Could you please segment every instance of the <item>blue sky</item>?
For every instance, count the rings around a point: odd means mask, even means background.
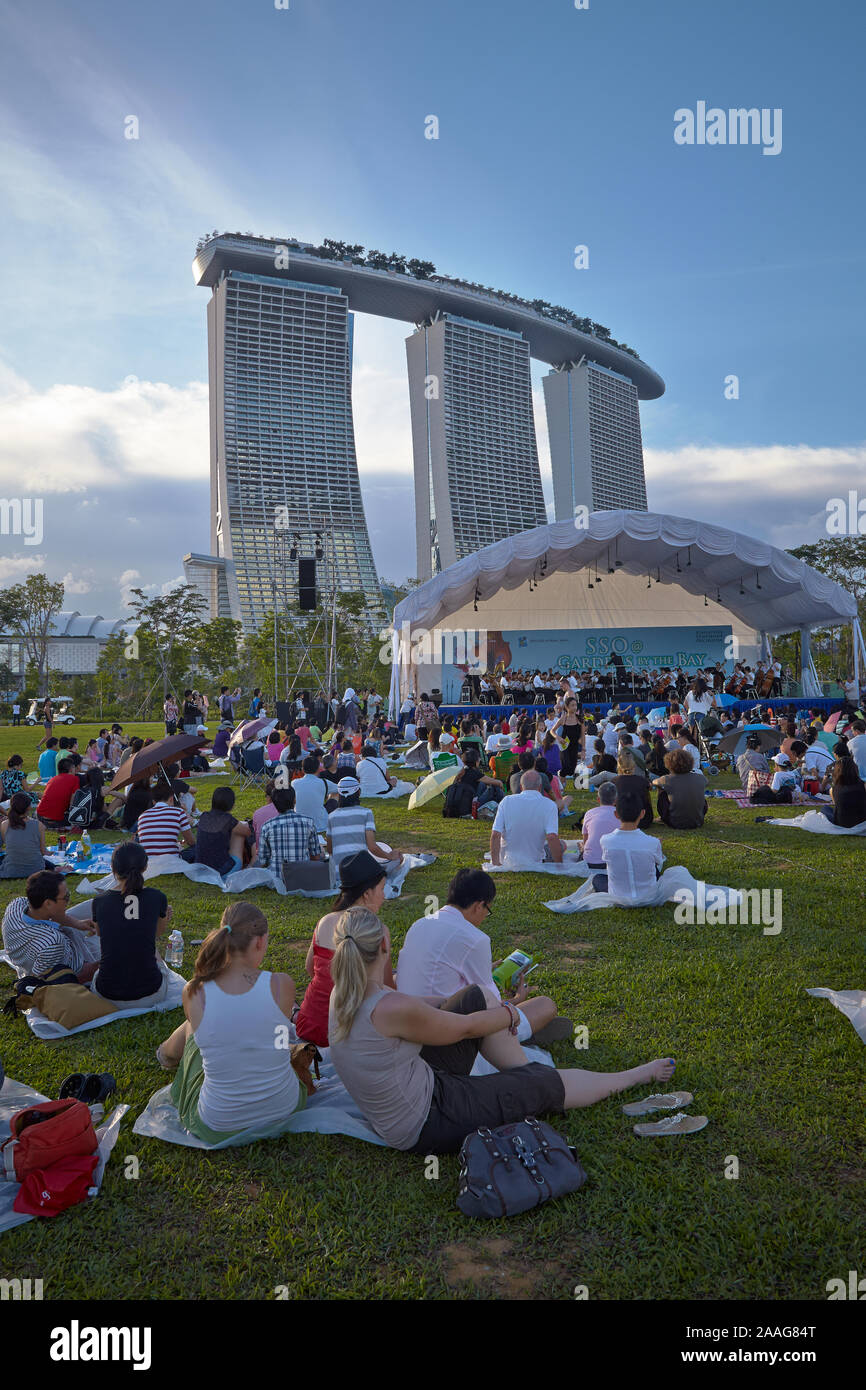
[[[663,375],[667,395],[642,407],[650,508],[718,520],[785,545],[822,535],[826,501],[863,478],[863,115],[859,104],[865,11],[852,1],[767,0],[696,6],[693,0],[595,0],[582,12],[569,0],[351,4],[346,0],[290,0],[286,11],[262,0],[155,0],[137,6],[90,0],[25,7],[0,0],[4,53],[0,63],[0,245],[4,281],[0,322],[0,491],[45,497],[44,565],[52,577],[69,577],[69,606],[119,617],[128,583],[159,587],[177,577],[184,550],[208,548],[205,291],[195,288],[189,269],[198,235],[215,228],[315,240],[328,236],[431,259],[441,271],[566,305],[607,325]],[[356,323],[355,411],[359,464],[379,571],[396,580],[413,571],[411,465],[403,325],[363,318]],[[767,157],[758,146],[677,146],[673,113],[701,100],[712,106],[782,108],[782,152]],[[34,549],[0,536],[0,583],[33,568]],[[589,246],[589,270],[572,266],[576,244]],[[424,139],[424,118],[438,116],[440,139]],[[739,400],[724,399],[728,374],[739,377]],[[139,140],[123,138],[128,115],[139,120]],[[544,458],[543,410],[535,417]]]

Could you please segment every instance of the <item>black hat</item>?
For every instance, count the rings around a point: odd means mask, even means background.
[[[363,884],[386,877],[384,868],[367,850],[363,849],[347,856],[341,861],[339,873],[341,887],[345,889],[351,889]]]

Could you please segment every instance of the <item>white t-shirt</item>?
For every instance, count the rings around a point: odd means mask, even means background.
[[[781,768],[774,773],[771,783],[771,789],[778,792],[782,787],[789,786],[796,787],[799,783],[799,778],[796,770],[792,768]]]
[[[306,774],[290,783],[295,794],[295,808],[296,812],[312,820],[319,832],[326,833],[328,828],[328,815],[325,809],[327,786],[324,779],[315,774]]]
[[[619,829],[601,838],[600,845],[608,876],[608,891],[618,903],[629,906],[652,902],[657,894],[656,866],[661,868],[665,859],[660,841],[638,829],[627,831]]]
[[[492,829],[502,835],[503,841],[501,852],[502,864],[512,868],[528,867],[543,862],[548,836],[558,832],[558,811],[555,803],[542,795],[539,791],[532,790],[505,797],[498,806]]]
[[[360,783],[362,797],[385,794],[391,789],[385,759],[381,757],[361,758],[356,765],[355,773]]]
[[[847,700],[856,706],[859,702],[859,691],[858,682],[853,679],[844,683],[844,688]]]
[[[477,985],[500,994],[492,978],[492,952],[490,938],[467,920],[457,907],[446,904],[435,913],[417,920],[410,927],[399,955],[397,970],[397,989],[410,995],[448,997],[469,985]]]
[[[677,740],[674,746],[678,747],[682,746],[684,751],[692,758],[693,770],[700,771],[701,755],[698,747],[690,743],[680,745]]]
[[[618,751],[619,735],[622,730],[617,730],[613,724],[608,724],[604,729],[602,735],[605,747],[605,753],[611,756],[616,756]]]
[[[702,715],[708,713],[712,705],[712,696],[709,692],[705,692],[700,698],[696,696],[690,691],[686,694],[684,702],[687,712]]]
[[[823,776],[827,769],[835,760],[833,755],[823,743],[816,743],[808,747],[803,759],[803,767],[805,772]]]
[[[850,756],[852,756],[857,764],[861,779],[866,780],[866,734],[859,734],[848,740],[848,749]]]

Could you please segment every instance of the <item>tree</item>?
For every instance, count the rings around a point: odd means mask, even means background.
[[[179,646],[191,644],[195,632],[201,625],[200,616],[207,603],[195,587],[184,583],[167,594],[150,599],[141,588],[131,589],[133,597],[128,604],[140,626],[153,641],[163,685],[163,699],[168,696],[173,656]]]
[[[208,678],[222,684],[236,684],[238,679],[243,628],[241,622],[223,617],[218,617],[207,623],[200,623],[192,633],[189,639],[198,664]]]
[[[789,553],[830,578],[855,597],[861,627],[866,621],[866,536],[849,535],[826,538],[794,548]],[[812,656],[821,675],[839,674],[844,680],[853,669],[853,654],[850,629],[833,627],[811,633]],[[784,639],[777,639],[774,650],[783,642],[786,654],[790,646],[793,655],[793,636],[788,634]]]
[[[429,261],[413,258],[408,261],[407,266],[408,271],[417,278],[422,279],[426,279],[436,272],[435,264]]]
[[[38,689],[36,693],[40,695],[46,669],[48,645],[55,617],[61,610],[65,592],[63,582],[51,583],[44,574],[27,575],[25,581],[0,592],[0,623],[9,634],[18,637],[24,646],[28,661],[36,668]]]

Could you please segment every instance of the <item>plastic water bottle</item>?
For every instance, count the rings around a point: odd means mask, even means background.
[[[87,829],[85,828],[82,832],[80,844],[80,855],[82,859],[88,859],[92,857],[92,843]]]
[[[179,968],[183,962],[183,953],[184,947],[183,936],[179,929],[173,929],[168,938],[168,943],[165,960],[166,964],[173,969]]]

